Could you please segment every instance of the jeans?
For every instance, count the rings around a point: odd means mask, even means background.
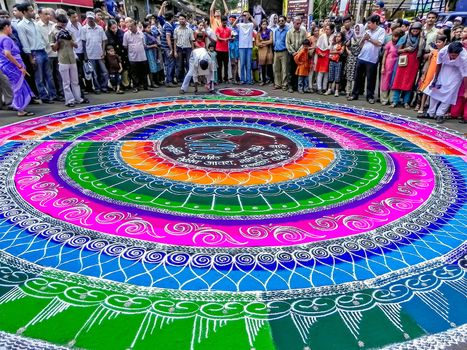
[[[252,56],[252,49],[250,48],[241,48],[239,49],[240,57],[240,79],[242,83],[244,83],[248,84],[252,83],[252,74],[251,70]]]
[[[399,104],[401,99],[401,97],[404,104],[409,104],[411,95],[411,91],[394,90],[393,101],[394,104]]]
[[[301,92],[305,92],[309,90],[309,80],[308,76],[298,76],[298,91]]]
[[[356,69],[356,77],[355,84],[353,89],[352,94],[354,98],[358,98],[360,88],[364,85],[364,77],[366,74],[366,99],[374,99],[375,88],[376,84],[377,72],[377,63],[373,63],[365,61],[358,59]]]
[[[35,81],[37,88],[39,92],[39,96],[41,100],[51,100],[56,98],[57,96],[49,63],[48,56],[45,50],[39,50],[31,52],[36,61],[35,77]]]
[[[165,80],[166,84],[172,83],[174,78],[175,68],[175,59],[173,55],[171,56],[169,55],[170,51],[169,49],[163,49],[162,51],[164,64],[165,68],[166,79]]]
[[[179,82],[183,81],[184,76],[188,72],[189,68],[189,60],[191,55],[192,49],[193,48],[183,48],[177,47],[176,50],[177,50],[176,69],[176,76]]]
[[[120,73],[110,73],[109,75],[109,79],[111,84],[113,88],[117,89],[120,85],[122,80],[121,75]]]
[[[61,80],[63,84],[64,95],[66,104],[76,103],[80,103],[82,102],[80,86],[79,85],[78,69],[76,64],[59,64],[59,71],[61,76]]]
[[[103,59],[99,59],[93,60],[88,60],[90,61],[92,65],[94,70],[93,79],[95,90],[98,91],[102,90],[103,91],[107,91],[108,87],[109,75]]]

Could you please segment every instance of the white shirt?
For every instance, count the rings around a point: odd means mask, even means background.
[[[103,50],[103,41],[106,41],[107,39],[106,35],[102,27],[97,24],[92,29],[87,23],[83,28],[81,34],[82,34],[81,38],[85,43],[85,47],[88,59],[93,60],[97,60],[102,59],[104,53]]]
[[[83,53],[83,45],[81,35],[82,29],[83,27],[79,21],[77,22],[77,26],[74,25],[69,21],[66,28],[68,30],[73,34],[76,39],[76,42],[77,46],[74,50],[76,54],[80,54]]]
[[[198,76],[210,76],[210,74],[214,72],[215,69],[211,58],[208,52],[205,48],[198,48],[193,50],[190,57],[189,66],[190,66],[189,70],[193,78],[193,82],[198,82]],[[207,69],[203,70],[199,65],[199,61],[206,60],[209,64]]]
[[[382,46],[378,47],[370,42],[370,41],[366,39],[358,57],[358,58],[364,61],[373,63],[377,63],[379,58],[379,54]],[[384,29],[378,26],[375,31],[370,31],[372,30],[367,29],[365,33],[369,33],[371,40],[381,42],[381,46],[384,43],[386,33]]]
[[[23,20],[18,23],[18,31],[19,37],[25,53],[29,54],[33,51],[41,50],[45,50],[48,42],[41,33],[36,23],[28,19],[24,18]]]
[[[49,36],[52,31],[55,28],[56,24],[50,20],[46,25],[42,20],[38,20],[36,24],[42,35],[47,43],[46,47],[46,51],[49,57],[58,57],[58,53],[57,52],[52,50],[49,40]]]
[[[440,89],[431,88],[431,84],[422,92],[446,104],[455,105],[457,100],[459,89],[462,83],[463,78],[467,77],[467,52],[464,48],[455,60],[451,60],[447,51],[449,46],[442,48],[439,52],[437,60],[437,64],[442,64],[442,66],[438,77],[437,84],[441,85]]]
[[[239,23],[237,24],[237,28],[239,32],[239,47],[240,49],[245,48],[252,48],[253,46],[253,30],[254,26],[252,22],[248,23]]]

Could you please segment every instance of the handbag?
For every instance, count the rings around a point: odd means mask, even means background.
[[[398,66],[401,67],[406,67],[408,64],[408,56],[405,54],[398,56]]]

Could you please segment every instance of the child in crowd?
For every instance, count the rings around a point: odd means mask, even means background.
[[[295,56],[294,55],[294,60],[297,66],[295,73],[298,77],[298,92],[302,94],[309,91],[309,75],[311,67],[311,61],[310,40],[306,39],[302,42],[302,46]]]
[[[427,63],[425,64],[422,76],[420,79],[418,90],[422,92],[422,95],[421,101],[418,112],[419,115],[423,115],[428,96],[425,94],[423,94],[423,91],[429,86],[435,75],[437,65],[437,61],[439,50],[445,47],[448,38],[444,35],[438,35],[435,42],[436,48],[431,52]]]
[[[214,74],[214,78],[213,80],[216,85],[218,82],[218,76],[217,71],[218,67],[217,62],[217,54],[215,50],[215,44],[211,42],[208,46],[208,50],[209,56],[210,56],[213,63]]]
[[[345,48],[343,40],[343,35],[340,31],[334,36],[333,43],[330,48],[329,57],[329,66],[328,85],[328,89],[325,95],[331,95],[334,89],[334,94],[337,98],[339,95],[339,87],[340,79],[341,75],[342,65],[341,57]]]
[[[109,44],[106,49],[107,54],[105,58],[106,64],[107,69],[109,74],[109,79],[111,83],[113,90],[118,94],[123,94],[123,90],[120,90],[121,80],[121,74],[123,70],[122,63],[120,56],[116,54],[114,47]]]
[[[392,31],[392,37],[390,41],[386,43],[384,49],[384,53],[381,66],[381,75],[380,94],[380,98],[382,105],[389,105],[389,98],[391,87],[391,83],[394,71],[394,68],[398,59],[398,52],[397,43],[402,36],[403,32],[401,28],[397,28]]]

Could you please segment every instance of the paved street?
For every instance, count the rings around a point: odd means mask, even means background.
[[[269,86],[262,87],[255,84],[254,88],[264,90],[271,96],[293,98],[299,98],[315,100],[319,100],[331,103],[346,104],[362,108],[372,109],[389,113],[399,114],[407,117],[416,118],[416,112],[402,108],[398,108],[394,109],[389,107],[378,104],[370,105],[362,98],[357,101],[348,102],[344,96],[337,97],[312,94],[301,95],[296,92],[292,94],[281,90],[274,90]],[[123,100],[128,100],[142,98],[165,96],[171,96],[178,95],[179,88],[164,88],[155,89],[154,91],[142,91],[137,93],[127,92],[123,95],[118,95],[113,93],[97,95],[91,94],[87,96],[92,104],[103,104]],[[37,116],[45,115],[65,110],[67,109],[62,102],[49,105],[45,104],[41,105],[31,105],[28,110],[35,112]],[[0,111],[0,125],[5,125],[27,119],[17,117],[15,112]],[[455,130],[465,135],[467,134],[467,124],[461,124],[456,120],[447,120],[441,126]],[[428,123],[437,124],[433,121],[429,120]],[[227,87],[227,85],[222,85],[219,87]],[[189,92],[194,90],[190,88]]]

